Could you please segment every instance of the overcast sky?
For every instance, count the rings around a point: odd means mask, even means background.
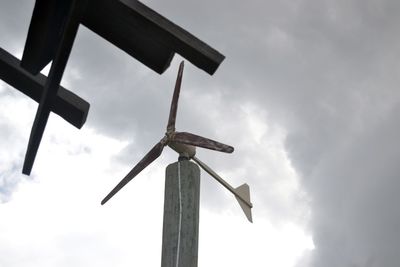
[[[146,4],[220,51],[226,58],[213,77],[186,62],[177,119],[177,130],[193,132],[235,146],[235,152],[230,155],[198,149],[198,156],[235,187],[247,181],[251,189],[254,223],[248,223],[234,197],[203,171],[201,179],[199,266],[349,267],[398,266],[400,216],[398,191],[400,187],[400,152],[398,141],[400,134],[400,15],[400,1],[345,0],[331,1],[320,0],[244,1],[146,0]],[[63,266],[159,266],[161,261],[162,215],[165,166],[177,160],[177,154],[169,149],[105,206],[100,206],[100,201],[164,134],[180,56],[176,55],[169,69],[160,76],[81,25],[62,83],[66,87],[91,103],[87,124],[79,131],[53,113],[50,118],[30,177],[20,174],[37,103],[0,81],[0,267]],[[1,0],[0,5],[0,47],[21,58],[34,0]]]

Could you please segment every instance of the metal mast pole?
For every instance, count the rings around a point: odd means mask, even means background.
[[[162,251],[162,267],[197,267],[198,257],[199,214],[200,182],[200,169],[196,164],[187,160],[181,160],[168,166],[166,171],[163,230]]]

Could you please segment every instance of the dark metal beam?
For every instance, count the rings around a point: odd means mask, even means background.
[[[53,60],[50,72],[45,84],[30,136],[22,173],[30,174],[49,115],[56,101],[59,87],[79,26],[81,22],[104,38],[134,57],[160,74],[168,67],[175,51],[180,54],[198,67],[212,75],[223,60],[224,56],[186,31],[138,1],[133,0],[37,0],[35,6],[22,59],[21,66],[32,73],[37,73]]]
[[[86,5],[86,0],[73,0],[67,16],[68,18],[65,25],[60,42],[47,79],[32,128],[24,163],[23,168],[23,173],[29,175],[31,171],[44,131],[52,107],[57,94],[58,89],[74,42],[75,37],[77,33],[82,13]]]
[[[0,47],[0,79],[4,81],[37,102],[40,102],[44,87],[47,77],[44,75],[39,73],[38,75],[34,76],[20,67],[20,61]],[[80,129],[86,121],[90,104],[75,94],[60,86],[51,110],[76,127]]]
[[[136,30],[133,25],[130,24],[130,19],[123,15],[126,8],[127,7],[117,0],[91,0],[82,19],[82,24],[108,41],[125,52],[156,72],[162,74],[169,66],[174,54],[173,49],[167,47],[160,43],[158,38],[153,38]]]
[[[125,34],[130,34],[137,31],[139,34],[146,35],[147,38],[157,40],[157,41],[181,55],[193,64],[210,74],[214,73],[225,57],[217,51],[188,32],[148,7],[137,0],[117,0],[126,6],[122,9],[119,16],[124,18],[124,23],[120,25],[125,30]],[[116,1],[114,0],[101,0],[104,1]]]
[[[60,41],[61,35],[71,4],[71,0],[36,0],[31,20],[23,54],[21,62],[21,66],[34,75],[39,73],[49,62],[53,60]]]
[[[196,66],[210,74],[214,73],[223,60],[224,56],[188,32],[140,2],[135,0],[90,0],[81,22],[88,28],[158,73],[163,73],[169,66],[175,52],[180,54]],[[36,0],[35,6],[21,63],[22,67],[35,74],[45,67],[53,58],[60,41],[60,36],[68,16],[67,12],[71,4],[71,0]]]

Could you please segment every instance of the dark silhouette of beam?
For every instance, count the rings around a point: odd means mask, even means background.
[[[223,55],[188,32],[140,2],[135,0],[90,0],[80,22],[88,28],[130,55],[151,69],[161,74],[168,68],[175,52],[179,54],[195,65],[212,75],[224,59]],[[22,60],[22,67],[35,74],[45,67],[54,57],[56,49],[60,40],[60,36],[68,16],[67,12],[72,0],[37,0],[35,5]]]
[[[37,102],[39,103],[43,92],[47,77],[40,73],[35,76],[20,67],[20,61],[0,47],[0,79],[4,81]],[[52,106],[52,111],[76,127],[80,129],[86,121],[90,105],[84,100],[61,86],[60,86],[56,97]]]
[[[162,74],[168,68],[175,53],[172,49],[165,46],[159,42],[159,38],[154,38],[150,35],[144,34],[137,29],[131,22],[130,14],[126,14],[126,6],[117,0],[100,0],[98,1],[90,1],[82,20],[82,24],[128,54],[136,59],[157,73]]]
[[[22,67],[35,75],[39,73],[49,62],[53,60],[61,38],[61,33],[67,19],[68,12],[70,9],[72,1],[68,0],[36,0],[29,28],[29,29],[21,62]]]
[[[90,0],[89,4],[82,22],[87,27],[129,54],[137,58],[143,56],[154,55],[154,59],[162,65],[165,53],[169,52],[176,52],[201,69],[210,74],[214,73],[225,57],[217,51],[188,32],[140,2],[135,0]]]
[[[22,59],[21,66],[31,73],[36,74],[46,66],[49,62],[53,61],[48,78],[45,83],[36,116],[33,124],[23,167],[23,173],[29,175],[31,171],[43,134],[49,115],[54,106],[57,96],[60,83],[79,27],[81,23],[155,71],[161,73],[168,68],[175,52],[180,54],[195,65],[212,75],[223,60],[224,56],[186,31],[143,4],[135,0],[36,0]]]
[[[175,24],[137,0],[118,0],[125,5],[123,16],[127,18],[124,25],[127,30],[134,26],[142,34],[156,40],[175,51],[196,66],[201,69],[212,75],[223,61],[225,57],[217,51],[182,28]],[[112,0],[102,0],[105,1],[114,1]]]
[[[56,97],[61,80],[77,33],[81,16],[86,4],[86,0],[73,0],[68,12],[67,20],[61,34],[61,38],[55,56],[54,60],[51,66],[48,78],[46,81],[41,99],[32,128],[30,136],[22,172],[25,174],[29,175],[32,169],[35,158],[37,153],[52,106]]]

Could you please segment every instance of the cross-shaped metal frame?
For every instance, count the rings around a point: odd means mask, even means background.
[[[44,74],[33,75],[20,67],[20,61],[15,57],[0,47],[0,79],[7,83],[37,102],[40,102],[44,87],[47,78]],[[52,106],[52,111],[60,116],[74,126],[79,129],[82,127],[86,120],[90,106],[88,102],[61,86],[60,86],[56,97]]]
[[[49,62],[53,61],[41,95],[38,110],[33,124],[23,167],[23,173],[29,175],[31,171],[50,112],[54,108],[58,93],[61,80],[80,24],[84,25],[147,66],[158,73],[163,73],[168,67],[176,52],[201,69],[212,75],[224,59],[223,55],[183,29],[140,2],[136,0],[36,0],[23,55],[21,62],[21,66],[33,75],[38,74]]]

